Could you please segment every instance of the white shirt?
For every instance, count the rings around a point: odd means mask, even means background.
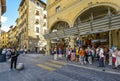
[[[100,54],[99,52],[100,57],[104,57],[103,52],[104,54],[104,51],[101,47],[100,50]]]

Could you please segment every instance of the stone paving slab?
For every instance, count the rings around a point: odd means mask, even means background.
[[[95,70],[97,69],[101,71],[104,69],[107,71],[113,72],[116,73],[114,72],[119,73],[120,73],[120,69],[112,69],[113,66],[107,65],[105,66],[107,67],[101,68],[103,67],[98,67],[98,62],[97,61],[92,64],[88,64],[88,63],[84,65],[85,64],[81,65],[78,61],[78,63],[74,62],[66,62],[66,58],[63,57],[62,60],[58,59],[60,60],[56,60],[58,61],[70,64],[71,65],[75,65],[83,67],[82,68],[86,67],[84,68],[91,68]],[[34,54],[30,55],[32,54],[28,55],[30,54],[27,55],[29,60],[31,57],[31,62],[35,61],[35,62],[39,62],[39,63],[46,60],[47,58],[48,60],[47,61],[53,60],[54,56],[50,55],[44,56],[40,54],[37,55],[39,57],[37,57],[36,58],[36,54]],[[40,61],[36,61],[37,58],[38,60],[41,59],[43,60]],[[29,57],[30,57],[30,58],[29,59]]]
[[[101,71],[105,69],[107,71],[113,72],[119,74],[120,74],[120,68],[116,69],[112,69],[113,66],[105,64],[107,65],[104,67],[98,67],[98,61],[93,62],[93,64],[90,64],[86,63],[88,64],[83,64],[83,65],[78,62],[68,62],[65,60],[67,59],[63,57],[62,60],[59,60],[57,61],[64,62],[70,65],[74,65],[72,66],[76,65],[74,66],[80,66],[78,67],[89,69],[90,68],[94,70],[98,70]]]
[[[107,73],[102,71],[100,72],[101,71],[90,70],[82,68],[69,65],[64,68],[60,69],[55,72],[57,72],[66,76],[71,77],[76,80],[81,81],[120,81],[120,77],[119,79],[120,74],[118,75],[119,74],[115,74]]]
[[[6,65],[6,63],[1,64],[6,66],[5,70],[0,72],[0,81],[68,81],[66,80],[73,81],[77,81],[71,78],[55,72],[50,72],[41,68],[36,66],[32,66],[28,67],[21,71],[9,71],[8,69],[8,65]],[[1,68],[0,66],[0,70],[1,69],[4,67]]]
[[[10,68],[10,64],[6,62],[2,62],[1,64],[0,62],[0,73],[3,72],[8,71]]]
[[[64,57],[61,60],[59,59],[57,61],[63,62],[71,65],[76,65],[79,66],[83,68],[85,67],[85,68],[91,68],[95,70],[97,69],[98,70],[102,71],[103,69],[105,69],[106,71],[114,72],[114,73],[120,73],[120,69],[112,69],[113,66],[107,65],[104,68],[101,67],[98,67],[98,61],[95,62],[93,62],[93,64],[88,64],[88,63],[84,65],[84,64],[82,65],[79,62],[77,63],[77,62],[66,62],[66,58]],[[42,57],[43,61],[45,61],[45,58],[47,58],[49,62],[50,60],[53,60],[54,56],[53,55],[47,55],[47,56],[44,56],[40,54],[37,55],[40,60]],[[30,56],[32,61],[35,61],[35,58],[36,58],[35,54],[34,54],[31,56],[31,55],[28,54],[27,56]],[[40,58],[39,56],[41,56]],[[32,56],[33,56],[33,57]]]

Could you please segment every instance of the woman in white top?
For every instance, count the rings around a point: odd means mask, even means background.
[[[99,57],[99,67],[104,67],[104,49],[102,48],[100,48],[99,55],[100,59]]]
[[[118,69],[117,68],[120,64],[120,53],[117,48],[114,48],[114,53],[113,54],[115,55],[112,55],[116,57],[115,65],[114,69]]]

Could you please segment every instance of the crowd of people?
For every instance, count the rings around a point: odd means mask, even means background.
[[[52,48],[51,50],[51,54],[55,54],[54,55],[56,61],[59,56],[59,60],[60,58],[61,60],[64,55],[66,57],[66,61],[69,62],[69,61],[73,62],[71,61],[76,62],[82,64],[93,64],[94,62],[98,62],[98,66],[101,67],[105,67],[106,64],[113,66],[113,69],[117,69],[120,65],[120,52],[117,48],[117,47],[112,46],[110,49],[100,46],[96,48],[91,46],[85,47],[84,47],[80,46],[82,47],[77,47],[73,48],[67,47],[66,48],[63,52],[63,49],[61,48]],[[11,48],[13,49],[2,49],[0,50],[0,54],[4,56],[5,59],[11,59],[11,68],[12,70],[14,65],[14,69],[16,68],[17,58],[20,55],[18,54],[22,54],[23,52],[23,54],[27,53],[27,51],[22,49],[17,49]]]
[[[101,67],[105,67],[106,64],[111,65],[113,69],[117,69],[120,64],[120,51],[116,48],[118,47],[114,47],[114,46],[109,49],[104,47],[100,46],[96,48],[88,46],[89,47],[75,47],[74,49],[67,47],[64,51],[60,48],[59,47],[57,51],[57,48],[52,48],[51,50],[51,54],[54,54],[55,56],[56,61],[57,59],[56,60],[57,56],[60,58],[63,56],[67,57],[66,58],[66,60],[67,62],[72,61],[77,62],[81,64],[93,64],[94,62],[98,62],[98,66]],[[65,55],[64,53],[65,51]]]

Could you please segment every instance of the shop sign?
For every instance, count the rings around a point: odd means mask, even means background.
[[[52,38],[51,43],[57,43],[58,42],[57,39],[53,39]]]
[[[99,39],[97,39],[95,40],[90,41],[93,43],[99,42]]]
[[[101,42],[107,42],[109,40],[105,39],[96,39],[91,41],[92,43]]]
[[[100,42],[107,42],[109,40],[105,39],[100,39]]]

